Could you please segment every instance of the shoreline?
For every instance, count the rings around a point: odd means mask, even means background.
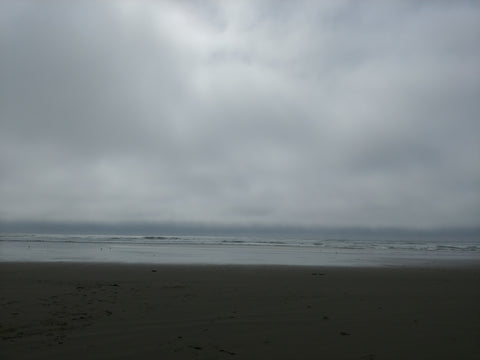
[[[414,270],[429,269],[480,269],[479,259],[475,258],[457,258],[449,257],[447,258],[432,258],[428,259],[422,258],[417,259],[395,258],[385,258],[383,261],[379,259],[361,262],[358,258],[352,262],[344,261],[321,262],[315,263],[306,263],[296,262],[292,263],[272,262],[261,263],[261,262],[228,262],[188,261],[136,261],[100,260],[93,260],[89,261],[81,260],[58,260],[44,259],[40,260],[20,259],[0,259],[0,267],[4,265],[26,265],[30,264],[47,265],[61,265],[90,266],[149,267],[198,267],[202,268],[209,267],[241,268],[246,267],[253,267],[270,269],[281,268],[315,268],[348,269],[376,269],[380,270],[385,269],[410,269]]]
[[[4,359],[85,359],[155,357],[174,359],[261,359],[265,358],[394,359],[452,358],[475,359],[480,355],[480,266],[456,267],[341,267],[331,266],[138,264],[57,262],[53,263],[0,262],[1,334],[0,356]]]
[[[161,237],[153,239],[133,239],[127,236],[71,235],[45,235],[31,234],[14,237],[4,236],[0,242],[0,261],[51,262],[61,261],[72,262],[116,263],[173,264],[260,265],[345,266],[369,267],[374,266],[450,266],[454,265],[463,266],[480,262],[480,245],[477,240],[454,242],[441,239],[436,241],[425,239],[420,242],[380,240],[374,238],[369,240],[337,239],[269,238],[252,238],[213,236],[209,237]]]

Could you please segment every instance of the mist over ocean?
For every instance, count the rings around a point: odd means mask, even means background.
[[[474,1],[241,1],[4,1],[0,1],[0,254],[1,260],[321,264],[381,264],[477,258],[480,221],[480,139],[480,45],[480,5]]]

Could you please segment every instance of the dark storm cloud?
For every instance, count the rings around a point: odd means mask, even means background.
[[[0,102],[1,132],[0,219],[23,221],[124,221],[199,222],[222,224],[274,224],[348,226],[475,226],[480,213],[479,124],[480,49],[476,40],[480,34],[480,7],[477,2],[353,1],[296,2],[258,1],[197,2],[7,1],[0,4]]]

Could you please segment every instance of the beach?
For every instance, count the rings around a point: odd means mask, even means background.
[[[479,359],[480,352],[480,267],[356,267],[221,265],[193,265],[2,262],[0,268],[1,339],[0,353],[1,359],[123,359],[140,358],[185,359]]]

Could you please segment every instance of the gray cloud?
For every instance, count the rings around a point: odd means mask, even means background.
[[[213,224],[279,224],[333,226],[381,226],[414,227],[477,226],[480,213],[479,126],[480,64],[480,7],[477,2],[354,1],[292,2],[264,1],[148,2],[55,1],[33,2],[5,1],[0,3],[0,168],[0,219],[22,221],[106,221],[195,222]]]

